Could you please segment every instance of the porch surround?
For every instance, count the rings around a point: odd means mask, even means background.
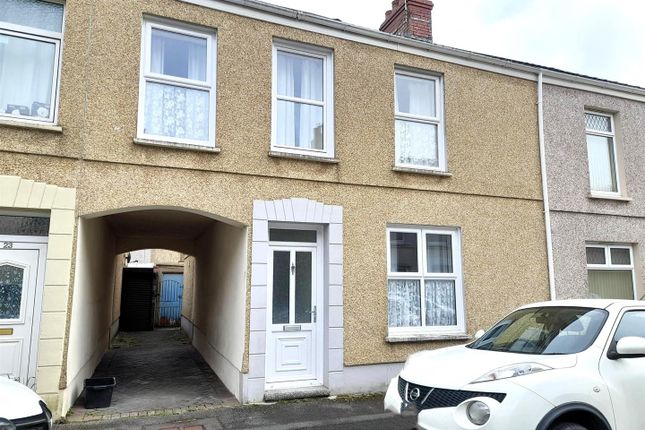
[[[70,295],[70,277],[74,238],[75,224],[76,190],[72,188],[65,188],[19,177],[0,175],[0,210],[17,211],[48,211],[50,216],[50,227],[47,239],[48,248],[46,257],[45,276],[38,343],[36,378],[36,391],[48,404],[57,417],[65,412],[61,394],[66,385],[63,361],[65,345],[66,327],[68,316],[68,303]]]

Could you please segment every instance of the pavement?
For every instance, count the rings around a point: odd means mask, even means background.
[[[99,409],[84,409],[84,394],[77,401],[66,418],[69,422],[82,422],[143,416],[179,414],[213,409],[218,407],[240,405],[235,397],[230,393],[182,332],[178,329],[164,329],[146,332],[138,332],[120,333],[112,343],[112,347],[104,356],[92,377],[115,377],[116,381],[110,407]]]
[[[82,395],[66,417],[53,427],[58,430],[205,430],[238,429],[290,430],[314,428],[339,430],[396,429],[414,429],[416,417],[400,417],[383,411],[383,395],[335,397],[246,405],[241,405],[218,378],[180,330],[172,329],[147,332],[120,333],[112,343],[112,347],[105,355],[96,370],[94,377],[114,376],[116,380],[110,407],[99,409],[85,409]]]
[[[409,430],[415,428],[416,416],[399,417],[383,411],[383,395],[378,395],[364,396],[314,399],[297,401],[289,401],[267,404],[224,406],[209,410],[197,411],[174,415],[143,416],[91,422],[61,424],[55,425],[54,430],[209,430],[232,429],[293,430],[301,429],[368,430]]]

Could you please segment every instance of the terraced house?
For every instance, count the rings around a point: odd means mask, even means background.
[[[545,228],[540,120],[543,79],[553,86],[546,100],[556,102],[584,83],[591,93],[606,86],[605,82],[432,44],[430,0],[396,0],[379,32],[317,16],[247,0],[117,0],[108,2],[6,0],[0,13],[0,286],[0,371],[35,388],[59,415],[67,413],[119,329],[120,301],[118,262],[127,251],[160,247],[192,256],[187,265],[194,269],[194,290],[183,302],[182,329],[229,390],[243,403],[281,395],[300,396],[382,390],[410,352],[464,340],[516,305],[549,298],[549,229]],[[587,101],[576,117],[583,126],[584,110],[617,108]],[[629,241],[588,235],[584,240]],[[547,120],[558,114],[549,106]]]
[[[546,160],[549,196],[550,225],[553,238],[553,294],[559,298],[592,297],[632,299],[642,299],[645,294],[645,256],[642,251],[645,244],[645,153],[643,123],[645,119],[645,89],[606,82],[601,89],[582,86],[574,88],[551,85],[544,86]]]

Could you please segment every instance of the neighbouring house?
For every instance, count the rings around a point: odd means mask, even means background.
[[[549,251],[543,199],[540,122],[542,79],[548,79],[568,95],[583,84],[591,94],[606,92],[607,82],[432,44],[430,0],[396,0],[379,32],[330,19],[250,0],[124,0],[105,2],[10,0],[0,10],[0,314],[0,371],[35,388],[59,416],[68,411],[119,329],[121,299],[116,288],[124,253],[144,249],[168,249],[185,255],[186,280],[193,292],[183,296],[181,327],[229,390],[243,403],[278,397],[382,391],[410,352],[462,342],[517,305],[549,298]],[[611,91],[643,95],[644,90],[611,84]],[[580,106],[610,109],[616,107],[586,101]],[[630,240],[584,236],[585,240]]]
[[[553,259],[554,295],[559,298],[600,297],[605,298],[642,299],[645,294],[645,182],[645,90],[606,82],[601,89],[584,86],[574,88],[551,84],[544,85],[544,120],[551,234],[553,238]]]

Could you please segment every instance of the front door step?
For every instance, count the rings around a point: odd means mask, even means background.
[[[321,386],[316,387],[296,388],[287,389],[269,390],[264,393],[264,400],[267,402],[299,399],[321,397],[327,397],[330,395],[330,391],[327,387]]]

